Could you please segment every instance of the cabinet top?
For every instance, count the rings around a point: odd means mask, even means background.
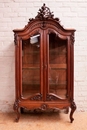
[[[77,30],[73,29],[64,29],[60,23],[60,22],[59,18],[54,18],[54,16],[53,12],[50,11],[50,7],[49,9],[45,4],[45,2],[43,5],[39,10],[36,17],[34,18],[30,18],[28,24],[22,29],[14,29],[13,32],[21,32],[25,30],[28,26],[31,26],[29,25],[39,21],[42,22],[49,22],[50,20],[50,24],[52,22],[54,22],[59,25],[62,30],[66,32],[74,32]]]

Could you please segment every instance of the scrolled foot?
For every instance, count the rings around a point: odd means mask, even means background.
[[[19,120],[18,116],[15,120],[15,122],[18,122]]]
[[[71,124],[74,120],[74,118],[69,119],[71,120],[70,122]]]
[[[70,119],[71,123],[74,121],[73,114],[76,109],[76,106],[74,101],[73,103],[72,101],[71,106]]]

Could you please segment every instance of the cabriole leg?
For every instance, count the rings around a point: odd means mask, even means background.
[[[14,111],[16,112],[17,116],[15,120],[17,123],[19,120],[20,116],[19,109],[18,111],[19,107],[18,102],[16,101],[13,106]]]
[[[75,102],[72,102],[70,107],[71,107],[70,117],[71,123],[74,121],[73,114],[76,109],[76,105]]]

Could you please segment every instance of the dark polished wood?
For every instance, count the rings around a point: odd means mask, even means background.
[[[34,18],[29,19],[29,21],[27,25],[22,29],[17,29],[13,30],[14,34],[15,52],[15,100],[13,108],[17,115],[16,120],[17,123],[20,117],[20,113],[24,113],[24,109],[32,110],[36,112],[37,111],[45,111],[50,110],[54,111],[58,109],[65,109],[67,114],[70,106],[71,110],[70,115],[70,119],[71,123],[74,121],[73,114],[76,109],[76,106],[74,100],[74,34],[75,30],[73,29],[65,29],[61,26],[59,18],[54,18],[53,12],[49,11],[51,10],[43,4],[36,17]]]

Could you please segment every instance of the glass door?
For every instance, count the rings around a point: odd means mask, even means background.
[[[22,41],[22,94],[24,98],[28,98],[32,96],[33,95],[37,94],[41,94],[41,79],[40,75],[41,77],[40,72],[41,70],[40,65],[41,57],[40,55],[42,54],[39,54],[43,52],[40,51],[41,45],[41,40],[40,36],[41,37],[39,33],[32,35],[29,39],[25,40]],[[39,98],[41,98],[40,96]]]
[[[51,32],[48,36],[48,43],[49,41],[48,48],[48,88],[47,93],[50,94],[51,101],[52,99],[52,94],[53,96],[53,100],[56,99],[66,99],[67,91],[67,86],[68,88],[67,83],[67,41],[66,39],[62,39],[56,34],[52,32],[52,34]],[[48,97],[49,99],[49,96]]]

